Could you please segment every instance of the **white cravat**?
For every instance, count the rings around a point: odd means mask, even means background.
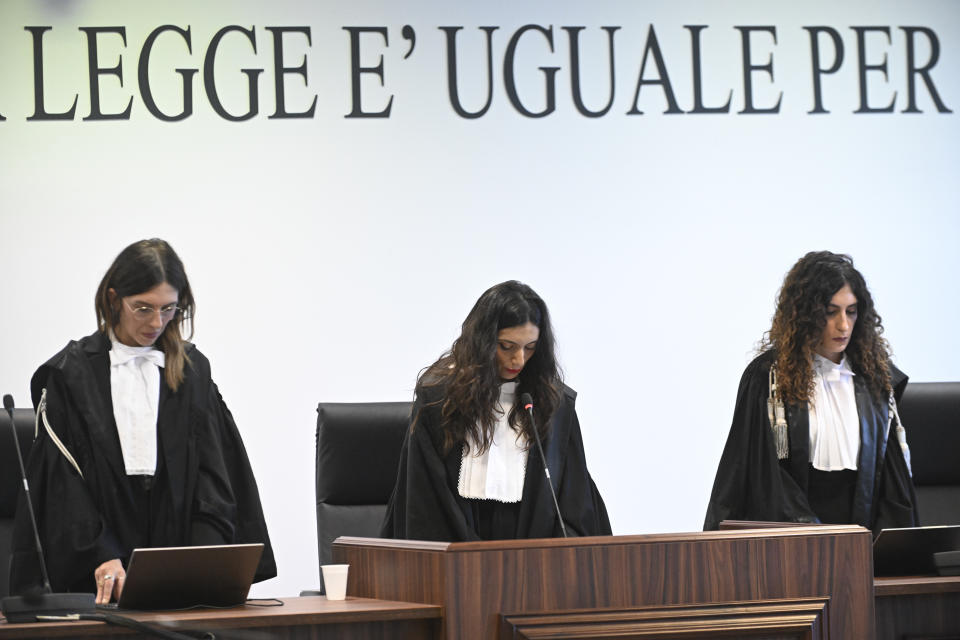
[[[160,368],[165,365],[164,353],[152,347],[134,347],[122,344],[111,335],[112,348],[109,353],[111,365],[110,376],[113,409],[127,475],[152,475],[156,472],[157,449],[157,425],[160,389]]]
[[[855,374],[849,367],[845,356],[839,365],[815,353],[814,358],[814,395],[809,410],[810,461],[814,468],[825,471],[856,470],[860,443],[860,423],[856,402],[853,378]]]
[[[523,489],[527,451],[525,438],[509,426],[508,417],[514,403],[517,382],[501,384],[499,403],[496,410],[498,414],[491,445],[483,454],[476,454],[477,446],[468,447],[464,446],[457,492],[464,498],[489,499],[507,503],[521,502]]]

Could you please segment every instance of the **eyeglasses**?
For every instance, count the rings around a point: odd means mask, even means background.
[[[148,306],[133,307],[124,300],[124,303],[138,321],[147,321],[151,320],[155,314],[159,314],[162,320],[166,320],[170,319],[176,314],[184,310],[180,308],[175,303],[166,305],[159,308]]]

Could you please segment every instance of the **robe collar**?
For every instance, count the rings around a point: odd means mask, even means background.
[[[113,414],[109,375],[109,361],[110,340],[104,333],[97,332],[78,341],[73,341],[41,367],[34,376],[31,389],[35,405],[39,402],[40,393],[49,374],[48,368],[62,371],[65,385],[70,389],[73,401],[90,435],[92,454],[106,459],[113,475],[119,479],[126,476],[121,447]],[[174,394],[161,377],[158,417],[158,475],[162,466],[169,465],[165,474],[176,509],[186,509],[186,488],[180,483],[173,483],[171,479],[185,477],[191,463],[188,459],[190,412],[189,403],[175,403],[167,402]],[[185,393],[186,380],[176,394]],[[54,431],[58,428],[56,424],[51,424]],[[175,414],[179,406],[180,415]]]
[[[860,441],[857,476],[851,513],[852,522],[872,529],[879,490],[878,471],[882,466],[888,440],[887,427],[889,410],[886,403],[877,403],[872,397],[863,376],[854,376],[855,397],[860,425]],[[790,460],[782,462],[789,465],[793,476],[800,479],[805,494],[808,488],[809,462],[809,415],[808,405],[787,405],[790,445]]]

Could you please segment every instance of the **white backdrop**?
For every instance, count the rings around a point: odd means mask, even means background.
[[[729,422],[739,376],[769,322],[781,277],[802,253],[819,248],[851,253],[873,291],[899,366],[915,380],[960,380],[957,333],[960,220],[960,5],[949,0],[912,2],[528,2],[524,3],[364,2],[6,2],[0,7],[0,265],[6,309],[0,320],[0,389],[26,406],[32,371],[69,340],[94,331],[93,293],[119,249],[144,236],[167,238],[184,260],[198,300],[196,342],[212,362],[214,375],[240,427],[256,472],[279,566],[280,577],[256,587],[254,595],[288,595],[318,585],[313,485],[315,406],[318,401],[410,400],[416,373],[449,346],[476,297],[490,285],[513,277],[531,284],[551,306],[567,381],[579,392],[578,405],[591,472],[606,499],[616,534],[699,530]],[[690,25],[706,25],[701,34],[703,103],[715,107],[731,100],[728,114],[668,113],[663,85],[645,84],[634,99],[651,25],[680,111],[694,108]],[[172,115],[183,107],[179,68],[193,69],[193,115],[180,122],[161,122],[146,110],[136,78],[141,49],[150,32],[166,23],[191,29],[192,51],[172,32],[158,37],[148,69],[158,107]],[[204,60],[215,32],[230,24],[254,30],[257,50],[236,31],[223,37],[214,78],[225,109],[238,115],[248,108],[245,68],[259,68],[259,114],[241,123],[217,116],[204,90]],[[940,113],[923,78],[915,75],[917,113],[902,113],[908,106],[906,26],[926,27],[936,33],[940,57],[928,74],[949,113]],[[447,95],[446,46],[441,26],[463,26],[457,37],[460,100],[472,112],[484,105],[487,87],[482,26],[493,26],[493,102],[483,118],[463,119],[454,112]],[[600,119],[581,116],[571,100],[569,38],[562,26],[581,26],[581,75],[587,108],[599,110],[610,95],[605,26],[616,26],[614,106]],[[515,59],[518,98],[533,112],[546,107],[543,67],[557,67],[555,111],[542,118],[527,118],[510,105],[502,67],[510,38],[528,23],[552,28],[553,52],[544,34],[531,30],[520,38]],[[841,36],[845,54],[838,72],[821,76],[825,114],[813,110],[810,38],[804,26],[829,26]],[[304,112],[317,95],[313,118],[275,119],[272,26],[307,26],[312,33],[284,35],[284,66],[307,65],[307,77],[286,74],[287,110]],[[122,65],[121,76],[99,75],[101,111],[118,113],[133,99],[127,120],[83,121],[91,113],[87,36],[78,27],[125,27],[126,42],[110,32],[97,37],[100,69]],[[375,113],[392,101],[389,118],[346,118],[352,109],[350,39],[346,26],[385,27],[388,35],[361,34],[360,67],[383,65],[383,77],[361,73],[362,109]],[[45,110],[65,113],[77,96],[73,119],[35,122],[33,40],[26,26],[51,26],[43,37]],[[779,113],[746,114],[739,26],[775,26],[750,36],[752,65],[773,67],[750,73],[755,107],[772,107],[782,93]],[[892,113],[854,113],[860,105],[857,33],[851,26],[889,27],[889,33],[865,31],[865,65],[888,68],[865,71],[869,107],[896,106]],[[915,67],[931,59],[930,39],[917,34]],[[821,36],[821,68],[835,60],[830,38]],[[417,43],[408,59],[402,26],[413,27]],[[659,78],[652,51],[642,74],[647,82]]]

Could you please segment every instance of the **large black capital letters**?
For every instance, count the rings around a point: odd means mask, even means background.
[[[897,94],[895,90],[888,107],[873,108],[868,106],[867,83],[867,71],[882,71],[885,80],[888,80],[887,67],[887,56],[884,52],[883,63],[872,65],[866,63],[866,33],[871,32],[880,32],[886,34],[888,45],[891,41],[889,27],[850,27],[857,33],[859,86],[860,94],[860,107],[853,113],[893,113]]]
[[[774,78],[773,67],[773,57],[772,52],[767,63],[762,65],[753,65],[751,56],[750,33],[758,31],[765,31],[770,33],[773,37],[774,44],[776,44],[776,26],[736,26],[735,28],[741,32],[743,65],[744,103],[744,108],[738,114],[779,113],[783,92],[780,92],[776,105],[769,108],[757,108],[753,106],[752,85],[752,72],[757,71],[767,71],[772,82]]]
[[[690,31],[691,37],[691,47],[693,66],[693,85],[694,107],[689,113],[697,114],[710,113],[729,113],[732,96],[732,88],[728,93],[728,99],[724,105],[716,107],[707,107],[703,105],[702,90],[702,78],[700,36],[700,32],[708,26],[706,25],[684,25],[684,27]]]
[[[97,36],[102,33],[112,33],[120,36],[126,48],[125,27],[79,27],[79,30],[87,35],[90,100],[90,114],[82,119],[86,121],[113,120],[129,120],[133,101],[132,95],[125,109],[119,113],[102,113],[100,105],[100,97],[99,76],[104,75],[115,75],[119,80],[120,86],[123,87],[122,66],[122,56],[118,57],[117,65],[109,68],[99,66]]]
[[[274,48],[274,71],[276,108],[274,114],[267,117],[271,119],[278,118],[309,118],[313,117],[318,96],[314,95],[312,103],[308,110],[301,112],[286,112],[284,88],[284,74],[296,74],[302,76],[305,86],[307,86],[307,64],[305,55],[301,65],[297,67],[283,67],[283,44],[282,39],[284,33],[301,33],[306,36],[308,45],[312,45],[310,27],[301,26],[299,27],[265,27],[273,34]]]
[[[138,65],[138,79],[141,97],[148,111],[158,119],[170,122],[183,120],[191,115],[193,111],[192,80],[193,74],[197,73],[197,69],[175,69],[182,79],[183,97],[183,106],[180,113],[171,115],[166,114],[160,110],[154,99],[149,80],[149,60],[155,40],[162,33],[169,31],[177,33],[186,41],[188,52],[192,54],[190,27],[185,30],[174,25],[164,25],[155,29],[148,36],[142,48]]]
[[[255,33],[253,29],[245,29],[236,25],[231,25],[220,29],[213,37],[207,51],[204,62],[204,84],[207,96],[215,112],[223,118],[230,121],[243,121],[254,117],[258,112],[258,89],[257,80],[263,69],[241,69],[241,72],[247,76],[248,82],[249,107],[247,112],[238,116],[233,115],[226,111],[219,98],[215,81],[215,65],[216,53],[220,42],[227,33],[234,32],[239,32],[246,35],[253,48],[253,52],[256,53]]]
[[[28,117],[27,121],[38,120],[73,120],[79,95],[75,94],[72,106],[68,111],[60,113],[50,113],[46,111],[44,99],[44,75],[42,41],[45,32],[53,28],[49,26],[25,26],[24,29],[32,34],[33,48],[34,80],[34,98],[35,106],[33,115]]]
[[[534,30],[543,34],[548,41],[550,52],[554,53],[554,47],[552,33],[552,27],[546,28],[539,25],[529,24],[520,28],[510,39],[504,59],[504,78],[505,86],[509,100],[516,110],[527,117],[538,118],[548,115],[555,110],[555,76],[560,67],[539,67],[545,77],[546,106],[541,112],[532,112],[522,104],[516,89],[514,65],[515,51],[520,39],[527,31]]]
[[[384,86],[383,57],[381,53],[379,64],[374,67],[360,67],[360,48],[359,37],[361,33],[377,33],[382,34],[385,46],[389,46],[387,27],[342,27],[350,33],[351,59],[352,111],[344,118],[389,118],[392,107],[393,96],[392,93],[386,107],[378,112],[366,112],[362,110],[360,73],[373,73],[379,77],[381,86]]]
[[[654,25],[650,24],[645,47],[641,63],[638,80],[632,107],[626,115],[643,115],[643,111],[638,108],[639,93],[643,85],[654,85],[658,84],[662,86],[668,107],[663,113],[668,114],[682,114],[683,110],[679,106],[676,100],[655,32]],[[653,58],[658,70],[658,78],[654,80],[644,80],[644,72],[648,54],[652,54]]]
[[[464,27],[458,26],[442,26],[438,28],[445,33],[447,56],[447,78],[449,99],[454,110],[461,118],[474,119],[483,116],[488,110],[492,102],[493,88],[492,53],[492,33],[500,27],[494,26],[485,26],[479,27],[486,35],[487,59],[487,83],[488,87],[486,101],[483,107],[477,111],[470,112],[463,108],[458,91],[458,81],[456,39],[456,33]]]
[[[933,30],[925,27],[899,27],[905,32],[907,39],[907,67],[908,89],[908,106],[902,113],[917,113],[922,112],[916,107],[915,84],[915,77],[918,73],[922,78],[937,108],[939,113],[953,113],[942,101],[929,75],[930,71],[936,64],[939,58],[940,47],[938,38]],[[930,44],[930,57],[926,65],[922,67],[915,67],[915,57],[914,36],[918,32],[926,36]]]
[[[839,33],[835,29],[825,26],[804,27],[809,33],[811,44],[811,58],[814,93],[814,108],[807,114],[824,113],[830,113],[823,107],[821,87],[821,75],[826,74],[832,74],[839,70],[842,64],[844,56],[844,49],[842,40]],[[826,33],[831,37],[834,49],[834,62],[829,68],[821,67],[821,61],[819,43],[819,33]]]
[[[609,26],[601,27],[608,35],[608,43],[610,76],[610,92],[608,101],[605,107],[598,111],[594,111],[587,109],[582,99],[580,71],[579,40],[579,32],[586,27],[580,26],[567,26],[561,28],[568,32],[570,44],[571,78],[571,86],[574,102],[578,112],[587,117],[600,117],[604,115],[611,109],[615,95],[615,72],[614,33],[621,28],[617,26]]]

